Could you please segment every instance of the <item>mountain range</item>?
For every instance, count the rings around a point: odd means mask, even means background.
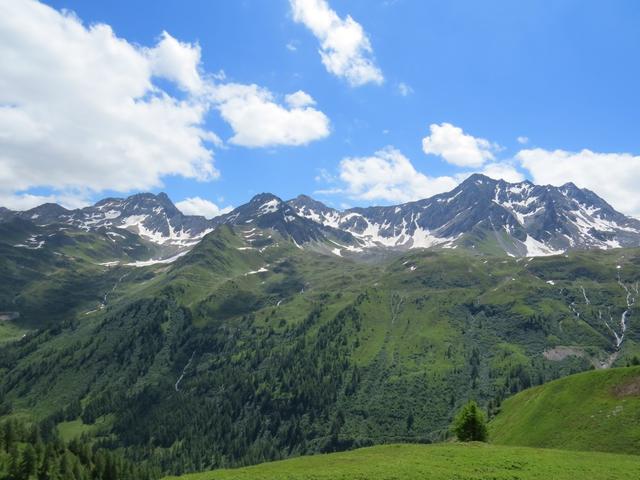
[[[553,255],[576,249],[604,249],[640,246],[640,221],[623,215],[590,190],[581,189],[570,183],[559,187],[534,185],[530,182],[510,183],[475,173],[452,191],[421,200],[397,205],[336,210],[303,194],[287,202],[269,193],[256,194],[248,203],[214,219],[182,214],[165,194],[140,193],[126,198],[106,198],[92,206],[70,211],[56,204],[45,204],[26,211],[0,210],[0,223],[18,218],[42,226],[60,225],[105,234],[115,242],[123,238],[123,230],[137,234],[163,262],[191,249],[207,234],[222,224],[263,229],[272,229],[303,248],[307,245],[337,255],[370,255],[391,250],[402,251],[419,248],[465,248],[482,252],[520,257]],[[23,243],[26,248],[37,248],[47,240],[36,235]]]

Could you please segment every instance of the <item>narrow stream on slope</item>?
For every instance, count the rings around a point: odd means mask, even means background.
[[[185,375],[187,370],[190,366],[192,362],[195,355],[196,351],[194,350],[189,360],[185,366],[184,367],[181,374],[177,380],[174,387],[176,392],[180,391],[179,390],[179,385],[181,381],[182,381]]]
[[[106,307],[107,303],[108,296],[114,292],[118,286],[122,281],[128,274],[129,273],[126,273],[121,276],[118,279],[113,286],[112,289],[106,292],[105,293],[103,297],[102,303],[100,304],[99,309],[103,309]]]
[[[624,339],[627,328],[627,323],[628,319],[631,314],[632,308],[635,304],[635,297],[632,296],[632,291],[623,283],[619,274],[617,283],[623,288],[626,294],[626,299],[627,309],[622,313],[620,321],[620,328],[621,330],[620,335],[615,335],[616,339],[616,348],[620,348]],[[636,282],[635,290],[636,294],[638,290],[638,285]]]
[[[616,323],[611,312],[611,307],[608,308],[608,312],[609,320],[606,320],[601,309],[598,310],[598,320],[603,323],[614,338],[615,347],[615,351],[608,356],[606,360],[600,362],[600,368],[609,368],[615,361],[619,355],[625,336],[628,326],[628,321],[637,298],[640,294],[639,281],[630,287],[625,284],[618,273],[617,282],[620,287],[624,290],[625,294],[626,309],[622,313],[618,323],[619,327],[618,332],[614,327]],[[580,284],[580,289],[586,305],[591,305],[591,302],[587,295],[586,288]],[[579,321],[581,314],[576,308],[575,302],[570,302],[569,308]]]

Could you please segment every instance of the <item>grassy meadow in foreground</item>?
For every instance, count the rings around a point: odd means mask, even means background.
[[[592,480],[609,479],[614,480],[637,479],[640,471],[640,457],[602,453],[572,452],[522,447],[499,446],[479,443],[466,444],[402,445],[389,445],[366,448],[348,452],[302,457],[244,468],[214,471],[175,477],[184,480],[375,480],[405,480],[418,479],[441,480],[449,479],[498,480],[528,479],[561,480],[588,479]]]

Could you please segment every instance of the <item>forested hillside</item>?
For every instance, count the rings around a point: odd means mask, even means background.
[[[525,388],[578,371],[630,363],[639,352],[640,323],[630,304],[640,279],[640,253],[636,250],[593,251],[546,258],[517,259],[446,250],[422,251],[393,255],[382,261],[349,260],[311,249],[300,250],[291,240],[271,230],[220,227],[176,263],[138,268],[90,264],[92,281],[75,287],[69,315],[61,322],[46,318],[47,297],[31,299],[34,311],[44,313],[24,324],[12,320],[27,336],[0,349],[0,382],[4,415],[55,424],[67,441],[84,434],[108,448],[120,449],[130,460],[148,459],[164,472],[181,472],[248,464],[302,454],[333,451],[379,443],[436,441],[446,437],[452,415],[468,398],[475,398],[492,414],[506,397]],[[68,275],[72,268],[60,265],[59,275]]]
[[[159,471],[148,466],[146,462],[133,462],[124,458],[121,454],[102,448],[99,442],[93,445],[88,436],[74,439],[67,443],[62,440],[55,429],[43,429],[37,424],[11,420],[0,421],[0,478],[10,480],[53,479],[94,480],[147,480],[159,478]]]

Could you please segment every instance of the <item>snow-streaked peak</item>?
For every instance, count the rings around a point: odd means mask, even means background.
[[[640,246],[640,221],[621,214],[594,193],[570,183],[558,187],[535,185],[528,181],[512,183],[494,179],[475,173],[451,191],[425,199],[398,205],[337,210],[303,194],[286,202],[271,193],[261,193],[231,212],[209,220],[203,217],[183,215],[165,194],[142,193],[125,198],[107,198],[90,207],[74,210],[68,210],[55,204],[45,204],[25,212],[14,212],[0,208],[0,221],[18,217],[38,225],[63,224],[90,231],[102,231],[116,243],[125,229],[162,248],[167,257],[190,249],[212,230],[223,224],[244,228],[275,230],[301,248],[310,242],[327,244],[333,242],[327,251],[342,256],[346,253],[363,253],[375,249],[393,249],[400,250],[461,247],[494,252],[501,250],[512,256],[539,256],[559,254],[572,249],[605,249]],[[24,243],[24,248],[38,248],[40,240]]]
[[[497,243],[506,253],[517,256],[540,256],[560,254],[569,249],[582,248],[611,248],[640,245],[640,221],[622,215],[591,191],[581,189],[570,183],[559,187],[535,185],[529,181],[510,183],[475,174],[451,191],[424,200],[386,207],[355,208],[339,211],[303,195],[288,202],[295,210],[297,214],[320,224],[343,230],[358,238],[366,248],[390,248],[403,249],[440,247],[453,247],[459,242],[479,242],[479,235]]]
[[[71,225],[82,230],[91,231],[105,230],[111,238],[116,239],[118,230],[125,229],[138,235],[149,242],[163,246],[171,246],[174,250],[189,248],[198,243],[201,238],[212,230],[215,225],[203,217],[183,215],[175,206],[166,194],[141,193],[125,198],[110,198],[104,199],[92,206],[74,210],[67,210],[55,204],[46,204],[25,212],[14,212],[19,216],[30,220],[39,225],[45,225],[57,223]]]

